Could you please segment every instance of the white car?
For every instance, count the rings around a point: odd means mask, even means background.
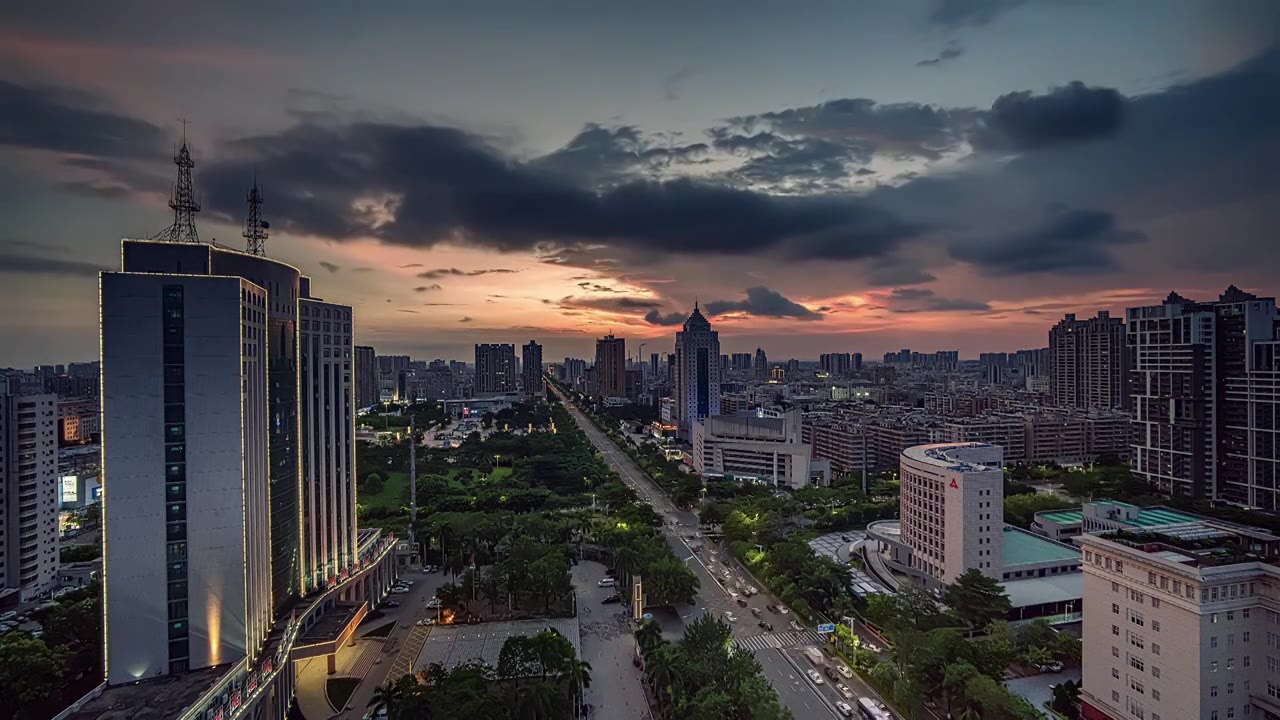
[[[815,670],[811,669],[806,671],[806,673],[811,682],[816,685],[823,685],[824,681],[821,675]]]
[[[415,625],[420,626],[430,626],[435,624],[435,618],[425,618],[416,622]]]
[[[789,610],[784,606],[779,606],[779,612],[784,615],[788,614]]]
[[[841,701],[837,701],[835,705],[840,714],[845,717],[853,717],[854,713],[853,709],[848,703]]]
[[[425,607],[430,608],[437,608],[442,606],[442,601],[437,597],[433,597],[426,602]]]
[[[614,587],[616,583],[615,579],[606,577],[598,581],[597,586],[602,588],[609,587]]]
[[[410,592],[409,588],[401,587],[394,587],[390,592],[394,594],[405,594]]]
[[[736,616],[730,611],[725,611],[725,615],[729,622],[733,623],[737,621]]]
[[[852,699],[854,695],[851,689],[847,685],[840,683],[835,686],[837,690],[845,699]]]

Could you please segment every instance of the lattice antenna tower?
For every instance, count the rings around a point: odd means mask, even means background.
[[[177,181],[172,191],[169,206],[175,211],[173,224],[150,239],[178,242],[199,242],[194,220],[195,213],[200,211],[200,204],[195,200],[192,177],[192,170],[195,165],[188,147],[186,139],[187,120],[181,119],[183,126],[183,140],[180,149],[175,152],[174,161],[178,168]]]
[[[265,255],[265,241],[268,236],[269,223],[261,218],[261,207],[263,199],[255,174],[254,183],[246,198],[248,205],[248,217],[243,235],[246,239],[246,249],[248,253],[255,255]]]

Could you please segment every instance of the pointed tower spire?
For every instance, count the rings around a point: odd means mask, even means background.
[[[169,205],[174,210],[174,220],[172,225],[156,234],[150,239],[177,242],[200,242],[194,223],[194,214],[200,211],[200,204],[196,201],[193,188],[192,171],[195,165],[186,141],[186,126],[189,121],[180,119],[183,125],[183,143],[174,156],[174,162],[178,169],[177,181],[173,188]]]
[[[248,205],[248,215],[243,235],[246,239],[246,252],[255,255],[265,255],[265,241],[268,236],[269,223],[263,220],[261,216],[262,194],[257,181],[256,170],[253,185],[246,197]]]

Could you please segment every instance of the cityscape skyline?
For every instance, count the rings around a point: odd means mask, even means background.
[[[1277,55],[1275,4],[1242,2],[1108,5],[1028,3],[907,3],[735,18],[737,31],[782,50],[780,62],[682,29],[662,64],[616,33],[663,24],[661,8],[613,9],[589,19],[555,6],[537,11],[510,6],[503,18],[528,29],[506,46],[519,71],[498,79],[465,62],[438,80],[406,79],[401,68],[448,64],[449,53],[493,26],[497,10],[415,8],[429,37],[448,24],[450,41],[412,43],[401,58],[363,52],[356,66],[335,70],[319,39],[329,32],[271,11],[257,17],[264,34],[289,24],[296,41],[282,45],[239,37],[235,8],[205,8],[194,45],[154,43],[175,21],[140,8],[86,9],[72,22],[28,10],[8,15],[0,56],[0,94],[11,111],[0,126],[0,207],[12,222],[0,239],[2,333],[9,338],[0,365],[29,366],[54,357],[93,357],[94,274],[114,264],[118,236],[149,237],[167,224],[172,149],[185,130],[191,142],[200,236],[241,248],[246,194],[257,172],[270,233],[266,253],[340,286],[364,321],[358,343],[416,356],[466,359],[476,342],[537,336],[549,355],[589,357],[592,341],[609,331],[638,340],[666,337],[698,300],[729,352],[786,346],[805,358],[839,350],[875,357],[900,347],[953,348],[970,358],[983,351],[1038,346],[1052,318],[1156,303],[1169,292],[1206,299],[1230,284],[1265,295],[1277,267],[1270,230],[1278,220],[1274,181],[1261,160],[1274,154]],[[586,52],[611,44],[616,90],[600,93],[593,71],[555,53],[565,36],[592,37]],[[878,40],[867,47],[798,39],[850,23]],[[354,48],[402,36],[381,18],[361,18]],[[403,80],[389,92],[355,80],[362,74]],[[233,80],[245,63],[256,68],[252,88]],[[417,157],[409,173],[381,158]],[[1093,52],[1083,57],[1071,40],[1089,38]],[[104,23],[118,31],[109,42],[96,37]]]

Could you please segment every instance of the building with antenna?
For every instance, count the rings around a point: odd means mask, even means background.
[[[247,193],[246,251],[199,242],[192,219],[199,209],[191,184],[192,159],[186,141],[175,156],[179,177],[173,197],[174,224],[149,240],[122,240],[122,270],[100,275],[105,653],[105,683],[66,718],[95,718],[118,707],[146,707],[161,718],[284,718],[293,702],[295,660],[327,655],[332,673],[335,653],[395,581],[395,538],[376,530],[359,531],[355,518],[354,456],[353,309],[313,297],[311,279],[291,265],[265,256],[266,223],[261,219],[262,194],[257,184]]]

